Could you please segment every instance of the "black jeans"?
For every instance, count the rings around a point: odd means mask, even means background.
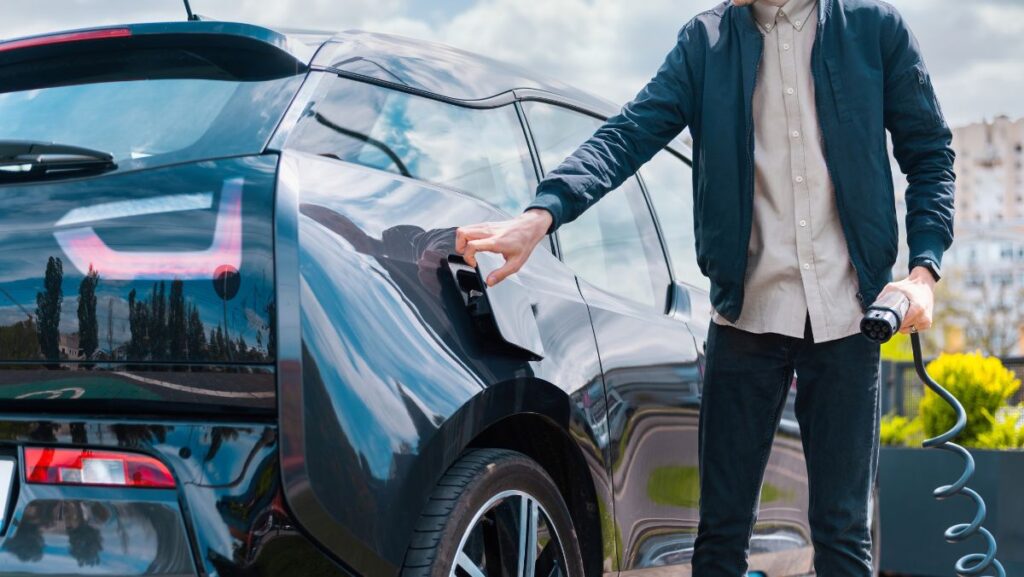
[[[741,577],[746,573],[749,544],[757,514],[762,478],[794,373],[798,375],[796,409],[807,467],[809,490],[809,518],[815,552],[814,563],[817,574],[826,577],[870,577],[872,570],[869,519],[878,458],[879,394],[879,346],[860,335],[815,345],[808,325],[803,339],[773,334],[755,334],[712,323],[708,338],[707,361],[699,431],[700,485],[700,522],[692,565],[694,577]]]

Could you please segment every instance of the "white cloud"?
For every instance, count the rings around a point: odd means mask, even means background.
[[[627,101],[657,69],[681,26],[696,13],[713,5],[715,0],[477,0],[471,3],[459,0],[191,0],[196,11],[212,17],[275,26],[336,30],[360,28],[435,40],[518,64],[550,76],[555,76],[617,102]],[[902,12],[920,40],[950,122],[959,124],[1002,113],[1024,117],[1024,16],[1022,0],[890,0]],[[0,37],[123,22],[182,19],[184,11],[178,0],[5,0]],[[447,18],[422,18],[426,12],[445,14]],[[431,2],[428,11],[421,2]]]

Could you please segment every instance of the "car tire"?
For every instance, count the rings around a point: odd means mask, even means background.
[[[411,544],[405,558],[402,577],[463,577],[476,575],[517,574],[517,566],[523,562],[521,551],[530,551],[526,543],[534,543],[532,560],[536,575],[559,575],[563,577],[584,577],[581,552],[570,514],[556,485],[540,465],[522,453],[499,449],[474,449],[463,455],[439,481],[417,523]]]

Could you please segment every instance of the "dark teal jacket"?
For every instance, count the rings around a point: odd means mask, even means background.
[[[893,183],[885,134],[891,132],[896,160],[908,178],[906,223],[911,268],[929,259],[938,264],[952,242],[955,177],[951,133],[944,119],[914,36],[894,7],[877,0],[819,0],[819,26],[811,61],[817,110],[841,223],[859,282],[858,298],[866,308],[890,280],[897,255],[898,232]],[[764,43],[748,7],[737,7],[725,2],[686,23],[672,52],[650,83],[625,107],[540,184],[533,207],[551,211],[556,227],[573,220],[610,190],[618,187],[687,126],[693,135],[694,222],[698,264],[711,280],[711,303],[725,318],[736,321],[742,309],[753,204],[754,184],[752,97]]]

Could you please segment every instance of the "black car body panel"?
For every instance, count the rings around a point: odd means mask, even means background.
[[[439,478],[469,448],[506,448],[527,454],[551,475],[572,515],[587,575],[655,576],[687,572],[697,521],[696,433],[704,343],[711,310],[702,280],[674,263],[667,237],[683,224],[658,211],[657,179],[644,171],[629,185],[630,207],[642,222],[643,255],[608,250],[609,278],[596,278],[573,264],[587,255],[568,228],[552,236],[508,282],[524,288],[542,338],[542,359],[506,344],[467,296],[487,290],[453,273],[455,227],[506,218],[526,205],[540,177],[578,134],[551,146],[548,114],[566,112],[587,127],[616,112],[608,101],[492,60],[437,45],[363,32],[287,35],[245,24],[194,22],[128,26],[69,44],[36,37],[0,46],[0,78],[9,78],[21,113],[34,113],[23,92],[42,86],[70,90],[65,98],[102,105],[107,81],[146,93],[137,73],[154,66],[153,79],[169,81],[165,113],[105,109],[111,126],[80,124],[64,131],[23,123],[0,138],[67,140],[82,132],[96,137],[71,143],[111,151],[118,166],[107,172],[0,183],[0,457],[23,461],[27,447],[102,449],[154,457],[173,473],[175,489],[37,484],[19,465],[6,520],[0,520],[0,574],[397,576],[418,518]],[[787,416],[771,458],[752,550],[752,569],[783,577],[811,571],[805,477],[796,426]],[[676,140],[664,153],[681,191],[689,180],[686,145]],[[650,306],[622,296],[639,278],[631,268],[645,259],[650,269]],[[116,64],[133,76],[58,81],[69,68],[96,70]],[[207,129],[191,135],[175,117],[190,106]],[[225,89],[219,101],[188,101],[207,81]],[[138,113],[157,140],[140,141],[126,118]],[[224,228],[237,232],[238,245],[217,238]]]
[[[593,436],[584,398],[600,395],[600,369],[586,311],[572,274],[549,253],[540,251],[515,281],[529,286],[548,357],[536,363],[489,344],[474,324],[446,267],[448,256],[454,253],[454,226],[502,216],[486,204],[453,191],[302,153],[287,153],[282,160],[282,187],[278,190],[279,219],[294,213],[298,226],[278,222],[280,227],[298,232],[298,255],[285,254],[286,241],[279,243],[279,290],[283,291],[285,275],[298,273],[301,331],[300,373],[288,373],[296,382],[282,381],[283,463],[289,499],[299,519],[334,550],[347,550],[346,560],[363,574],[393,574],[401,564],[417,516],[434,484],[470,441],[503,419],[531,413],[549,420],[564,432],[576,431],[580,441]],[[595,488],[608,493],[602,451],[592,439],[577,448],[592,466]],[[298,268],[286,272],[280,267],[294,258]],[[325,446],[333,447],[329,458],[320,454]],[[393,208],[385,212],[371,208],[382,204]],[[298,335],[282,336],[282,344]]]

